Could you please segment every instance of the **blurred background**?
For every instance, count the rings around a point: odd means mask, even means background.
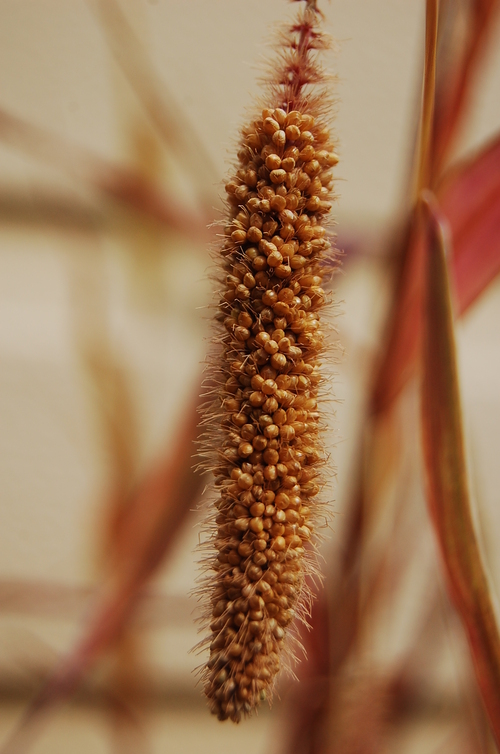
[[[197,643],[196,600],[187,596],[195,584],[202,507],[210,500],[209,479],[191,478],[195,414],[210,329],[209,245],[217,232],[207,226],[222,216],[221,190],[240,128],[259,91],[260,61],[275,25],[292,17],[296,7],[284,0],[118,0],[0,0],[0,629],[0,744],[19,728],[28,705],[46,678],[80,647],[80,664],[23,746],[38,754],[117,752],[263,752],[287,749],[288,679],[283,682],[274,707],[237,726],[210,718],[193,671],[204,659],[189,650]],[[333,282],[333,323],[339,343],[332,371],[332,400],[324,406],[332,426],[327,490],[335,514],[323,548],[327,585],[333,583],[363,431],[368,390],[388,307],[390,240],[406,208],[420,98],[425,6],[422,0],[332,0],[319,4],[335,43],[324,64],[337,75],[338,197],[334,211],[343,265]],[[415,393],[411,388],[402,395],[398,421],[386,443],[398,446],[401,473],[382,489],[384,501],[370,533],[373,554],[385,545],[398,520],[396,571],[405,578],[386,578],[383,599],[364,626],[355,672],[350,672],[347,696],[353,707],[369,670],[370,702],[361,716],[364,721],[387,691],[377,691],[388,667],[410,664],[421,682],[420,706],[406,711],[390,742],[378,749],[341,743],[334,719],[325,751],[458,752],[464,703],[481,730],[464,638],[446,599],[419,479],[418,434],[405,432],[415,421]],[[494,281],[458,326],[458,347],[473,496],[489,572],[500,590],[499,506],[500,472],[500,287]],[[500,126],[500,20],[497,15],[455,154],[460,158],[493,136]],[[406,657],[418,634],[427,653]],[[101,625],[101,639],[89,647],[85,638]],[[184,474],[180,500],[172,478]],[[127,596],[123,604],[112,603],[120,587]],[[114,605],[110,624],[97,617]]]

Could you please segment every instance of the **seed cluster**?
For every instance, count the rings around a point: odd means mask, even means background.
[[[325,269],[324,260],[332,248],[322,221],[332,205],[332,168],[338,161],[325,121],[309,113],[303,100],[289,98],[278,100],[280,106],[266,109],[242,133],[236,173],[225,186],[229,216],[219,254],[223,272],[217,318],[221,331],[214,377],[219,382],[215,408],[220,435],[211,431],[208,443],[220,445],[214,473],[219,496],[212,543],[217,553],[210,563],[210,658],[204,672],[205,690],[213,712],[222,720],[229,718],[236,722],[255,708],[271,689],[280,666],[287,627],[304,606],[308,548],[317,515],[318,471],[323,459],[319,440],[320,422],[317,401],[321,379],[319,359],[324,339],[318,314],[326,302],[322,283]],[[304,18],[311,29],[314,21],[306,13]]]

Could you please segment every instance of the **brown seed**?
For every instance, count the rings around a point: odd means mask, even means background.
[[[272,267],[277,267],[283,262],[283,258],[280,252],[276,250],[269,254],[267,258],[267,264]]]
[[[319,162],[315,159],[311,160],[304,165],[304,171],[310,176],[314,175],[320,170],[320,166]]]
[[[295,255],[291,261],[290,260],[290,265],[293,270],[295,270],[303,268],[307,263],[307,262],[306,258],[301,255]]]
[[[283,211],[286,207],[286,198],[278,194],[274,197],[272,199],[270,203],[271,209],[277,212]]]
[[[293,426],[287,424],[280,428],[280,437],[287,442],[291,442],[295,437],[295,430]]]
[[[247,237],[247,235],[246,231],[242,230],[236,230],[231,233],[231,239],[237,244],[241,244],[245,242]]]
[[[290,504],[290,497],[285,492],[281,492],[276,495],[275,502],[276,507],[282,509],[286,509]]]
[[[313,145],[309,144],[302,149],[299,154],[299,158],[306,163],[315,158],[316,154]]]
[[[257,407],[262,406],[266,399],[266,397],[262,392],[256,391],[249,396],[249,401],[252,406]]]
[[[253,556],[253,561],[256,565],[261,566],[262,566],[267,563],[267,559],[266,555],[262,552],[257,551]],[[252,615],[249,616],[252,618]]]
[[[253,543],[253,549],[257,551],[261,552],[265,550],[267,545],[265,539],[255,539]]]
[[[281,536],[276,536],[273,541],[271,546],[273,550],[280,551],[284,551],[286,547],[286,543],[284,538]]]
[[[263,403],[262,408],[266,413],[271,414],[272,414],[278,409],[279,405],[277,399],[274,397],[270,397]]]
[[[287,126],[285,130],[286,138],[289,141],[295,141],[300,138],[300,130],[297,125],[292,124]]]
[[[286,142],[286,136],[285,131],[281,130],[276,131],[272,136],[272,140],[275,145],[280,149],[281,149],[285,146]]]
[[[246,618],[245,613],[241,612],[235,615],[233,619],[234,624],[239,627],[245,622]]]
[[[275,498],[275,493],[271,490],[266,490],[263,494],[261,501],[263,503],[267,506],[273,503]]]
[[[238,316],[238,324],[247,328],[248,328],[252,325],[253,321],[252,317],[248,312],[244,311],[245,312],[241,312]]]
[[[275,184],[280,184],[284,182],[287,174],[285,170],[281,169],[278,169],[271,171],[270,176],[271,181]],[[242,233],[243,231],[239,231],[237,232]],[[286,200],[285,205],[286,207]],[[245,236],[246,239],[246,233]]]
[[[280,248],[280,252],[284,258],[289,257],[287,258],[291,258],[294,256],[295,252],[295,248],[293,243],[283,243],[283,244]],[[284,289],[287,290],[289,289]]]
[[[240,476],[237,481],[238,486],[243,490],[247,490],[251,488],[253,484],[253,478],[250,474],[246,473]]]
[[[238,446],[238,454],[241,458],[245,458],[249,456],[253,451],[253,447],[250,443],[246,442],[242,443]]]
[[[252,444],[253,446],[256,451],[263,451],[267,446],[267,439],[261,435],[258,435],[253,439]]]
[[[287,114],[282,108],[277,108],[276,110],[275,108],[273,115],[276,121],[281,125],[282,125],[286,122]]]
[[[269,134],[273,134],[274,132],[279,130],[279,123],[271,117],[266,117],[263,124],[263,128],[265,132]]]
[[[281,158],[276,154],[270,154],[265,161],[266,166],[270,171],[275,170],[280,168],[281,164]]]
[[[266,269],[267,267],[267,261],[265,256],[264,256],[259,255],[254,258],[252,262],[252,266],[256,271],[260,271]]]
[[[252,545],[248,542],[242,542],[238,547],[238,552],[241,557],[246,558],[252,555],[253,551]],[[248,519],[245,519],[247,522],[248,523]],[[248,524],[247,526],[248,529]]]
[[[253,517],[257,517],[261,516],[264,512],[265,508],[264,504],[259,502],[252,505],[250,509],[250,512]]]
[[[282,369],[286,366],[287,360],[283,353],[275,353],[271,358],[270,362],[273,367],[278,370]]]
[[[237,530],[242,532],[247,531],[247,530],[249,526],[249,520],[246,518],[240,518],[236,519],[235,524],[234,524]],[[242,554],[241,552],[240,555]]]
[[[238,340],[243,341],[247,340],[250,336],[251,334],[250,332],[247,328],[239,326],[235,328],[234,333],[235,336]]]
[[[267,439],[272,439],[279,436],[280,434],[280,429],[277,425],[273,424],[271,424],[264,429],[264,434]]]
[[[244,179],[245,183],[247,186],[252,188],[256,186],[257,182],[257,174],[255,170],[249,169],[246,173]]]
[[[292,110],[287,114],[286,121],[286,125],[298,125],[302,123],[302,114],[297,110]]]
[[[267,448],[263,454],[264,461],[268,464],[272,465],[276,464],[279,460],[279,453],[275,449]]]
[[[248,229],[248,230],[246,234],[247,239],[252,243],[258,243],[262,238],[262,231],[258,228],[253,226]]]
[[[259,251],[260,251],[267,256],[272,253],[276,252],[277,248],[275,244],[264,239],[259,243]]]
[[[248,567],[246,572],[248,576],[252,581],[256,581],[262,577],[262,567],[253,564]],[[262,519],[255,519],[260,521]]]
[[[267,395],[271,395],[275,393],[277,388],[276,383],[274,380],[270,379],[266,379],[263,383],[261,389],[263,393]]]
[[[265,344],[264,348],[266,352],[267,353],[271,355],[277,353],[279,347],[275,340],[270,340]]]
[[[269,481],[273,481],[277,479],[277,470],[275,465],[268,465],[264,470],[264,475],[265,479]]]
[[[261,532],[263,529],[263,522],[261,518],[259,517],[255,517],[250,520],[249,526],[250,530],[257,534]]]

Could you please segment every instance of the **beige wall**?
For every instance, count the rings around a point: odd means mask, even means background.
[[[59,230],[36,230],[5,222],[0,231],[0,579],[37,579],[74,585],[88,584],[97,573],[95,537],[107,479],[107,458],[100,422],[77,347],[79,328],[104,312],[113,350],[129,375],[138,414],[138,465],[155,456],[173,435],[205,351],[206,325],[200,308],[209,300],[205,253],[176,238],[158,241],[159,257],[149,261],[157,284],[139,281],[130,259],[130,245],[137,250],[141,238],[127,230],[100,236]],[[341,238],[378,237],[399,207],[407,174],[417,101],[423,27],[423,0],[333,0],[323,3],[327,28],[337,41],[328,65],[338,74],[339,201],[336,211]],[[0,0],[0,107],[113,159],[132,161],[131,134],[143,121],[136,101],[112,60],[90,4],[76,0]],[[147,47],[158,74],[196,132],[213,163],[214,187],[226,170],[231,145],[257,87],[258,63],[273,24],[291,13],[285,0],[128,0],[122,4]],[[498,463],[500,403],[499,386],[498,286],[472,314],[461,335],[461,361],[475,475],[492,567],[500,575],[497,541]],[[339,469],[336,510],[341,510],[357,428],[364,366],[370,361],[383,308],[376,263],[348,267],[336,285],[343,312],[337,323],[347,354],[339,368],[337,436],[342,439],[335,456]],[[34,664],[68,648],[78,629],[74,622],[0,615],[0,641],[6,649],[0,667],[8,666],[7,656],[17,653]],[[0,187],[27,191],[48,186],[93,204],[95,196],[58,170],[0,141]],[[186,652],[196,639],[195,630],[187,619],[152,633],[149,659],[168,676],[192,687],[190,671],[198,661]],[[500,128],[500,44],[494,46],[460,150],[476,145]],[[192,549],[198,537],[194,515],[160,584],[168,595],[185,595],[195,580]],[[75,307],[75,293],[87,284],[91,293],[82,308]]]

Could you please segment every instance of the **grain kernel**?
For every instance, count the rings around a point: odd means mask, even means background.
[[[237,483],[238,487],[243,490],[247,490],[251,488],[253,484],[253,478],[250,474],[244,473],[238,478]]]
[[[284,182],[287,174],[286,171],[280,168],[281,169],[271,170],[270,177],[271,181],[275,184],[280,184]],[[234,233],[244,233],[244,231],[235,231],[232,235],[233,238]],[[285,205],[286,207],[286,200]],[[245,236],[246,239],[246,233]]]
[[[300,130],[297,125],[290,125],[285,128],[286,139],[293,142],[299,139],[301,134]]]

